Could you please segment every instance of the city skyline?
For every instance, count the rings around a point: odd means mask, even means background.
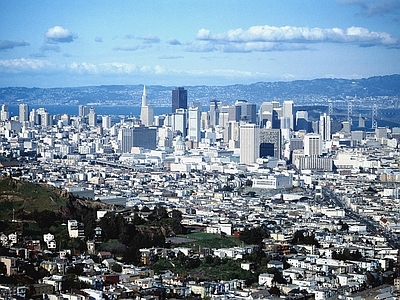
[[[233,1],[179,1],[174,2],[150,1],[121,1],[117,4],[105,1],[89,1],[76,5],[59,1],[43,1],[39,3],[27,1],[3,1],[0,5],[0,86],[55,87],[80,86],[110,84],[155,84],[179,86],[196,85],[223,85],[264,81],[280,81],[321,78],[346,78],[351,79],[400,73],[399,44],[400,1],[351,0],[323,1],[253,1],[249,2]]]

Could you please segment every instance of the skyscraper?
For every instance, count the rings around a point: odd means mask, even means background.
[[[261,128],[260,131],[260,157],[269,157],[267,156],[274,157],[280,159],[281,157],[282,145],[281,130],[279,129],[273,129]]]
[[[176,110],[176,111],[172,116],[172,127],[175,135],[180,135],[185,138],[186,138],[187,132],[187,110],[182,108],[180,108]]]
[[[145,126],[152,126],[154,117],[153,114],[153,107],[149,105],[148,106],[147,99],[146,86],[144,86],[143,90],[142,99],[141,110],[141,114],[140,118],[142,122]]]
[[[182,87],[177,87],[173,90],[172,91],[172,113],[175,113],[176,109],[182,108],[183,109],[187,109],[187,90],[186,90]]]
[[[94,108],[90,108],[90,110],[88,116],[88,120],[89,126],[95,127],[96,125],[97,127],[97,115]]]
[[[331,140],[331,121],[330,116],[325,113],[324,114],[320,116],[319,127],[319,132],[321,136],[323,141]]]
[[[199,142],[200,140],[200,108],[198,107],[190,107],[188,113],[188,138],[190,141]]]
[[[292,130],[294,129],[293,114],[293,101],[289,100],[287,100],[283,102],[283,111],[282,118],[286,120],[289,126],[284,128],[289,128]]]
[[[309,131],[308,114],[308,112],[303,110],[301,110],[296,112],[296,127],[295,125],[296,131],[302,130],[304,130],[307,132]]]
[[[210,112],[209,110],[210,118],[210,125],[211,127],[215,127],[217,124],[218,126],[220,108],[222,104],[221,102],[216,100],[212,100],[211,102],[210,100]]]
[[[29,120],[28,115],[28,111],[29,109],[27,104],[19,104],[19,122],[25,122]]]
[[[249,164],[255,163],[260,153],[259,141],[260,137],[259,126],[255,124],[241,124],[240,127],[240,163]]]
[[[0,115],[0,119],[1,121],[5,121],[9,119],[10,115],[8,108],[8,104],[3,104],[1,110]]]

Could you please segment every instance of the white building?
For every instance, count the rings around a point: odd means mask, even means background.
[[[260,136],[260,129],[258,125],[254,124],[240,124],[240,163],[247,164],[251,164],[256,162],[257,158],[259,158],[260,148],[259,144]]]

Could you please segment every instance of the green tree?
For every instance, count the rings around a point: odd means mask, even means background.
[[[261,245],[264,238],[268,237],[269,234],[267,232],[263,226],[259,226],[261,227],[254,227],[250,229],[246,229],[240,232],[239,239],[243,241],[244,243],[249,244]]]

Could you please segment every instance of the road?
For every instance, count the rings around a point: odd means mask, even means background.
[[[334,192],[334,191],[327,187],[322,187],[322,193],[325,199],[329,201],[337,207],[344,209],[346,216],[358,221],[362,224],[366,226],[368,232],[370,232],[374,234],[378,234],[386,238],[387,242],[389,246],[395,249],[400,249],[400,244],[396,236],[390,233],[385,230],[376,222],[366,217],[359,214],[346,205],[342,198]]]

